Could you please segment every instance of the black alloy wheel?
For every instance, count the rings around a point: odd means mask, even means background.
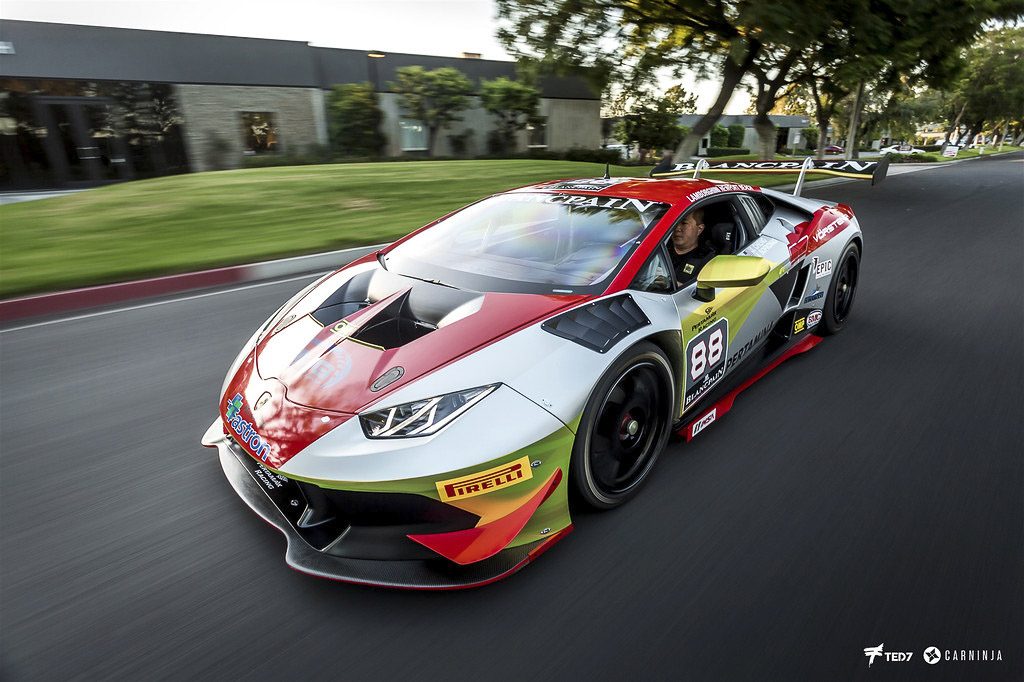
[[[821,322],[814,331],[821,335],[829,335],[838,333],[844,326],[848,320],[853,306],[859,277],[860,250],[855,243],[850,243],[839,260],[839,264],[832,279],[825,302]]]
[[[652,343],[642,342],[628,351],[607,371],[593,391],[585,409],[577,434],[570,467],[575,491],[585,504],[596,509],[607,509],[619,506],[635,494],[653,467],[670,434],[672,415],[674,383],[670,366],[663,352]]]

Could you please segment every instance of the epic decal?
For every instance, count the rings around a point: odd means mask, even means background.
[[[692,424],[691,429],[690,438],[694,437],[708,426],[715,421],[717,414],[717,406]]]
[[[523,457],[517,460],[489,469],[458,478],[439,481],[435,483],[441,501],[446,502],[480,495],[521,483],[533,477],[529,457]]]
[[[726,373],[728,345],[728,320],[723,317],[689,341],[685,352],[687,367],[684,400],[684,409],[688,408],[708,392]]]
[[[822,317],[822,313],[819,309],[811,312],[807,315],[806,320],[807,327],[811,327],[819,323]]]
[[[270,446],[259,435],[252,424],[241,417],[241,410],[243,399],[241,393],[236,393],[234,397],[228,400],[225,413],[225,420],[227,424],[237,435],[239,441],[247,446],[253,454],[264,461],[268,459]]]
[[[816,278],[826,277],[832,274],[833,268],[833,262],[831,259],[825,260],[820,260],[816,255],[813,259],[811,267]]]

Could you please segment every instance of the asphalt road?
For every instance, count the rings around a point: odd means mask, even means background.
[[[468,592],[425,594],[362,588],[306,577],[285,567],[283,538],[253,515],[229,489],[213,453],[197,443],[212,419],[224,370],[252,329],[307,280],[295,280],[0,333],[0,645],[0,680],[129,679],[543,679],[648,680],[1022,679],[1024,675],[1024,300],[1024,158],[1019,154],[891,177],[877,189],[850,182],[808,193],[851,203],[863,224],[867,244],[854,318],[842,334],[784,365],[741,396],[732,412],[690,445],[673,444],[641,497],[613,513],[579,515],[576,531],[536,563],[506,581]],[[924,664],[921,652],[929,647],[999,650],[1003,661]],[[882,643],[886,652],[914,651],[909,664],[875,660],[870,669],[862,649]]]

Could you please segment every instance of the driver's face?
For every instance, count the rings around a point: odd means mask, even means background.
[[[691,214],[677,224],[674,230],[672,238],[673,246],[678,253],[684,253],[696,247],[698,242],[699,237],[704,228],[703,223],[698,223],[694,214]]]

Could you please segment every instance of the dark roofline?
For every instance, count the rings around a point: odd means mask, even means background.
[[[335,84],[370,81],[367,50],[315,46],[301,41],[46,22],[6,20],[0,22],[0,40],[13,42],[15,53],[0,55],[0,77],[100,81],[140,81],[181,84],[269,87],[298,87],[328,89]],[[374,61],[380,91],[386,91],[385,84],[394,79],[394,69],[420,63],[431,68],[450,66],[460,69],[477,84],[482,78],[515,77],[515,62],[394,52]],[[541,95],[546,98],[600,100],[600,95],[581,77],[550,77],[540,79]]]

